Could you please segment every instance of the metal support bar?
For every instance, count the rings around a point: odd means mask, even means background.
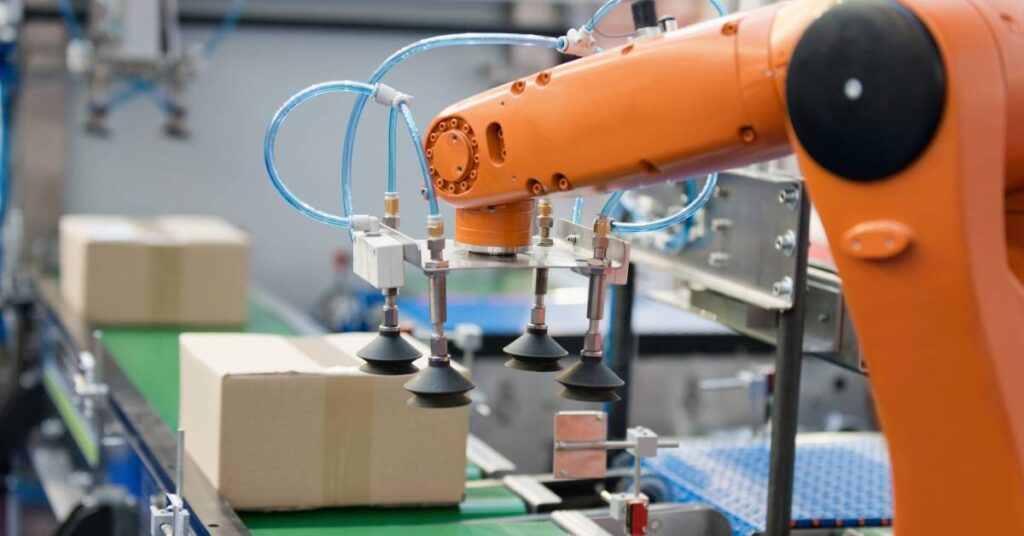
[[[793,308],[779,313],[779,332],[776,351],[776,369],[772,415],[771,445],[766,534],[770,536],[788,536],[790,529],[796,443],[803,348],[804,321],[806,306],[808,256],[808,237],[810,202],[804,189],[799,205],[799,240],[796,246],[796,279],[792,290]]]
[[[625,285],[612,287],[610,339],[610,347],[609,366],[626,384],[620,389],[621,403],[612,404],[609,415],[609,434],[613,437],[622,437],[626,435],[630,400],[631,370],[633,359],[637,354],[638,339],[633,329],[633,311],[635,296],[635,266],[630,265]]]
[[[555,442],[554,447],[556,451],[600,450],[618,450],[631,449],[637,446],[635,441],[619,440],[580,442],[561,441]],[[675,448],[679,446],[679,441],[657,441],[657,448]]]

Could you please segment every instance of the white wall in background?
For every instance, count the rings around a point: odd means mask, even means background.
[[[390,52],[425,35],[410,33],[383,33],[357,30],[244,28],[232,34],[189,90],[191,138],[183,141],[166,138],[162,132],[162,118],[150,101],[141,98],[114,112],[110,118],[111,136],[105,140],[84,133],[85,96],[79,84],[70,111],[69,176],[65,202],[68,212],[104,212],[143,215],[174,212],[222,215],[248,229],[253,235],[253,281],[307,310],[330,281],[332,252],[348,245],[347,235],[303,217],[280,200],[264,172],[262,148],[265,130],[275,110],[292,94],[312,83],[335,79],[365,79]],[[329,211],[340,211],[340,154],[345,126],[353,96],[329,95],[311,101],[293,113],[279,134],[278,163],[283,176],[301,197]],[[503,58],[500,50],[491,46],[430,51],[403,64],[386,80],[392,85],[415,95],[414,111],[423,128],[445,105],[487,88],[484,67]],[[386,169],[386,110],[372,105],[364,115],[354,168],[356,210],[380,214]],[[426,211],[418,196],[421,180],[406,132],[399,138],[401,186],[404,229],[421,235]],[[196,42],[206,37],[213,27],[186,30],[186,41]]]

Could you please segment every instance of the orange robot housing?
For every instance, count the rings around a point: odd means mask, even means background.
[[[674,179],[755,163],[795,152],[827,232],[864,354],[893,465],[897,535],[905,535],[969,534],[1024,534],[1024,127],[1024,1],[1002,0],[804,0],[769,6],[639,41],[548,70],[477,95],[442,111],[424,141],[440,197],[456,207],[456,240],[471,245],[512,248],[529,244],[532,197],[586,194]]]

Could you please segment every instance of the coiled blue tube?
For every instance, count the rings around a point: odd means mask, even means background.
[[[612,221],[612,229],[619,232],[645,232],[661,230],[689,219],[709,201],[713,194],[717,184],[718,173],[713,173],[708,175],[704,185],[700,193],[678,212],[660,219],[648,222],[626,222]],[[623,192],[616,192],[601,211],[602,215],[613,210]]]
[[[421,144],[421,137],[407,102],[400,102],[398,106],[408,129],[415,152],[418,158],[425,185],[429,209],[430,216],[439,216],[439,210],[434,190],[430,176],[429,169],[424,150]]]
[[[526,46],[556,49],[562,48],[562,39],[535,35],[504,33],[465,33],[437,36],[417,41],[395,52],[374,71],[369,80],[370,85],[381,81],[389,71],[406,59],[421,52],[441,47],[472,45],[493,45]],[[356,101],[349,118],[344,141],[342,157],[342,199],[345,214],[354,214],[351,192],[352,174],[352,158],[359,122],[369,96],[359,96]],[[433,194],[433,184],[429,183],[427,187],[428,196]]]
[[[342,228],[350,228],[350,221],[348,217],[335,215],[318,210],[300,199],[291,192],[280,178],[276,167],[275,148],[277,132],[290,112],[305,101],[322,94],[337,92],[350,92],[368,96],[373,93],[375,86],[364,83],[345,80],[321,83],[308,87],[287,100],[276,113],[267,130],[264,143],[264,156],[267,173],[273,185],[289,205],[308,217],[317,221]]]
[[[396,153],[397,123],[399,112],[397,109],[391,107],[389,115],[388,142],[388,158],[387,193],[397,193],[397,174],[396,163],[397,157]]]
[[[583,25],[583,29],[589,32],[592,32],[598,23],[610,13],[615,7],[621,3],[621,0],[609,0],[597,10],[588,22]]]
[[[199,53],[204,57],[208,57],[212,55],[216,52],[226,39],[228,35],[237,25],[240,19],[246,0],[233,0],[219,26],[213,35],[205,42]]]

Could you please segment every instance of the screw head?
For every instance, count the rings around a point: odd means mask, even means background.
[[[787,297],[791,295],[793,291],[793,279],[787,276],[781,280],[774,283],[772,287],[772,295],[779,297]]]
[[[797,208],[800,197],[800,193],[796,189],[790,188],[786,188],[779,193],[779,202],[794,210]]]
[[[792,256],[796,248],[796,235],[793,230],[789,230],[784,233],[776,237],[774,245],[776,250],[783,252],[787,256]]]

